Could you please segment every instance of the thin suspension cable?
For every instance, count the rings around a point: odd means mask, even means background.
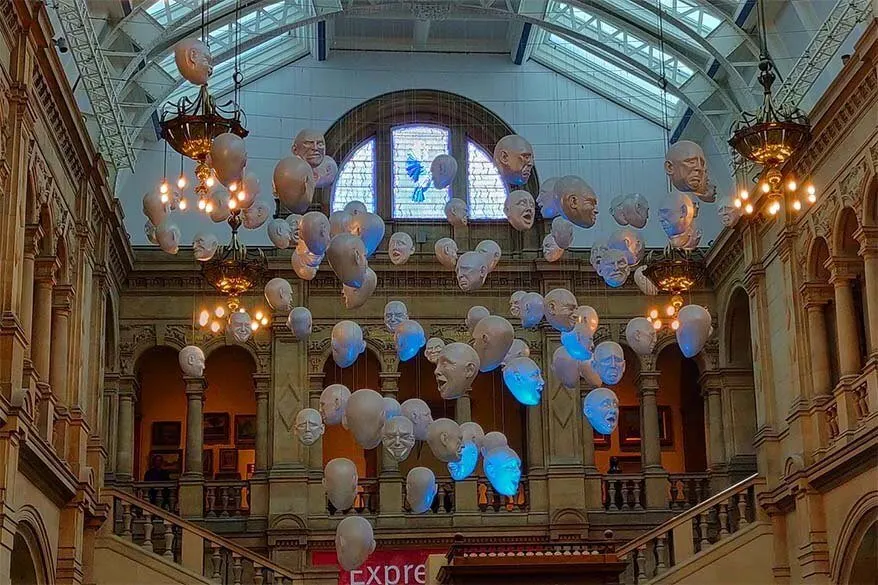
[[[766,22],[764,0],[757,0],[757,19],[758,21],[757,25],[759,29],[760,37],[760,59],[763,60],[768,59],[767,37],[766,28]]]

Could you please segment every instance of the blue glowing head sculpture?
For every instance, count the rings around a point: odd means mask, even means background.
[[[570,356],[577,360],[588,360],[592,358],[592,354],[594,350],[594,344],[591,332],[589,326],[585,323],[576,323],[573,329],[567,332],[562,332],[560,337],[562,345],[566,348]]]
[[[485,474],[496,492],[502,495],[511,497],[517,494],[521,477],[521,459],[510,447],[498,447],[489,451],[485,456],[484,465]]]
[[[478,423],[472,422],[465,422],[460,425],[462,439],[461,456],[459,461],[453,461],[448,463],[448,468],[451,476],[455,481],[460,481],[470,476],[476,468],[478,461],[480,449],[484,440],[485,434],[482,428]]]
[[[545,382],[542,377],[540,367],[530,357],[518,357],[508,361],[503,369],[503,379],[505,384],[515,398],[522,404],[529,406],[536,406],[540,401]]]
[[[394,330],[394,336],[396,344],[398,357],[402,361],[407,361],[416,356],[426,343],[425,333],[422,327],[417,321],[411,320],[405,320],[398,325]]]
[[[602,434],[607,435],[611,434],[615,428],[618,420],[619,406],[617,397],[613,391],[607,388],[596,388],[589,392],[583,400],[583,413],[595,430]]]

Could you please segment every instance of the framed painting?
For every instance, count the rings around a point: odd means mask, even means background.
[[[206,479],[212,479],[214,472],[214,449],[203,449],[202,462],[203,474]]]
[[[205,413],[203,416],[203,440],[205,445],[230,444],[230,417],[228,413]]]
[[[243,447],[255,447],[257,430],[256,419],[256,415],[235,415],[235,445],[240,448]]]
[[[620,406],[618,427],[620,442],[622,450],[639,450],[640,442],[640,413],[639,406]]]
[[[182,449],[175,449],[173,450],[152,450],[149,456],[149,460],[154,469],[158,470],[157,477],[148,479],[148,480],[164,480],[165,476],[169,480],[176,480],[182,472],[183,464]]]
[[[219,458],[219,465],[218,469],[220,473],[227,473],[236,472],[238,467],[238,453],[237,449],[231,448],[220,449]]]
[[[181,447],[181,439],[182,423],[179,421],[154,421],[151,426],[151,447],[159,449],[176,449]]]

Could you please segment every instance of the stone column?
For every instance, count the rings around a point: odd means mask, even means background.
[[[60,456],[65,457],[67,448],[67,432],[70,422],[70,414],[69,409],[73,405],[68,394],[70,353],[70,318],[72,310],[73,290],[69,285],[56,285],[53,290],[52,334],[49,381],[52,391],[57,401],[63,406],[55,422],[52,443]]]
[[[585,492],[586,508],[590,510],[602,510],[602,492],[601,488],[602,478],[595,464],[594,430],[587,418],[582,413],[582,406],[586,396],[594,387],[584,381],[580,381],[580,402],[576,417],[581,418],[582,432],[583,458],[583,470],[585,478]]]
[[[136,399],[135,381],[132,376],[120,378],[118,397],[118,426],[116,460],[116,480],[120,483],[129,483],[133,481],[134,426],[134,403]]]
[[[186,444],[184,472],[179,481],[179,503],[180,515],[185,518],[193,518],[202,519],[204,512],[203,494],[204,490],[203,467],[202,455],[203,451],[203,411],[204,395],[207,385],[204,377],[184,377],[185,389],[187,400],[186,427]]]
[[[728,482],[727,463],[725,451],[725,444],[723,418],[722,391],[723,383],[722,374],[716,370],[708,370],[701,375],[699,382],[704,400],[704,408],[708,458],[708,467],[710,474],[711,493],[716,493],[726,486]]]
[[[659,372],[654,370],[656,355],[641,357],[642,368],[637,378],[636,383],[639,389],[641,432],[641,456],[645,487],[647,508],[667,508],[668,475],[662,466],[661,459],[658,412],[656,395],[659,388]]]
[[[832,273],[831,280],[834,287],[835,296],[837,335],[840,376],[854,376],[858,374],[861,366],[860,361],[859,336],[853,299],[852,282],[854,275],[849,264],[837,257],[830,260]]]
[[[403,511],[402,478],[399,471],[399,465],[380,444],[379,446],[380,454],[379,489],[380,516],[383,525],[401,526],[404,521]],[[381,394],[385,397],[398,398],[398,384],[400,375],[397,370],[398,362],[394,356],[383,359],[385,370],[380,373]]]
[[[828,395],[832,393],[831,371],[829,359],[828,339],[825,315],[824,311],[832,293],[828,286],[816,283],[805,285],[802,290],[804,303],[808,318],[809,338],[809,353],[812,382],[813,397],[817,396]]]
[[[25,336],[28,340],[28,357],[32,356],[33,348],[32,336],[35,278],[36,246],[42,234],[41,228],[37,225],[26,227],[25,250],[22,268],[21,321]]]
[[[58,267],[58,261],[53,257],[40,257],[35,262],[35,278],[33,332],[31,350],[31,358],[41,381],[45,383],[49,383],[52,333],[52,312],[53,296],[52,292],[55,285],[55,272]]]
[[[870,355],[878,357],[878,226],[867,226],[859,228],[853,236],[858,239],[861,245],[860,254],[863,259],[866,288],[867,324]]]
[[[267,471],[269,467],[269,449],[270,431],[269,394],[271,378],[269,374],[254,374],[253,377],[255,390],[257,411],[256,416],[257,429],[255,463],[255,473],[264,475]]]

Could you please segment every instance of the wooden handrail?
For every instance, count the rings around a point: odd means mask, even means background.
[[[732,496],[763,482],[758,473],[755,473],[739,482],[725,489],[704,501],[694,506],[685,512],[676,516],[654,529],[624,545],[616,553],[620,558],[632,551],[654,539],[661,534],[667,533],[677,526],[695,517]]]
[[[210,542],[218,544],[236,554],[274,572],[277,580],[277,575],[295,581],[301,577],[276,564],[269,559],[237,544],[219,535],[164,510],[146,501],[135,497],[128,493],[112,488],[103,488],[100,496],[111,496],[127,502],[145,511],[149,512],[152,516],[161,518],[197,535]]]

